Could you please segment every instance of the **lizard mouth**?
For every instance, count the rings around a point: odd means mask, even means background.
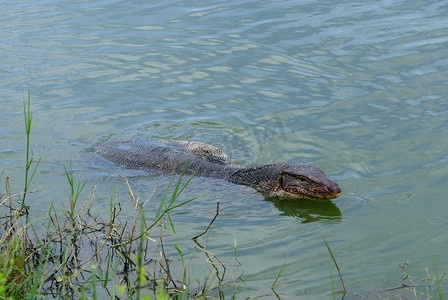
[[[342,194],[342,190],[338,185],[338,184],[332,181],[330,186],[329,184],[328,191],[325,195],[326,196],[325,199],[333,199],[337,198]]]

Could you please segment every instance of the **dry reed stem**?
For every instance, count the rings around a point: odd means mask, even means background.
[[[192,238],[194,240],[195,240],[205,234],[209,229],[218,216],[219,214],[219,200],[218,198],[217,203],[216,211],[215,215],[209,224],[203,232],[199,234]]]

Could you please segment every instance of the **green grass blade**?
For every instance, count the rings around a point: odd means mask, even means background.
[[[276,284],[279,279],[281,276],[284,270],[285,270],[287,260],[286,258],[280,269],[271,287],[271,289],[275,289]]]
[[[347,291],[342,275],[340,271],[339,265],[337,263],[335,258],[329,245],[323,236],[322,237],[322,238],[328,250],[334,264],[337,270],[343,289],[344,293],[348,292]]]

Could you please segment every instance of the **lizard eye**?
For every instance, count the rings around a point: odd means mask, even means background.
[[[299,175],[283,174],[283,176],[280,176],[279,181],[280,185],[284,187],[284,188],[288,188],[295,187],[299,185],[305,185],[310,184],[310,179],[307,177]]]
[[[302,176],[296,176],[296,179],[300,182],[304,184],[308,184],[310,183],[310,179],[308,177]]]

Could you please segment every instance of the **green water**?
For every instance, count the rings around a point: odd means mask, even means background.
[[[22,95],[29,90],[32,96],[33,122],[32,141],[34,154],[43,158],[35,182],[40,191],[29,198],[31,210],[44,215],[52,201],[59,207],[67,207],[69,192],[62,165],[71,163],[88,182],[86,190],[97,186],[95,209],[101,214],[116,184],[125,214],[133,211],[117,176],[128,176],[141,197],[148,197],[156,186],[154,206],[170,180],[167,176],[128,171],[100,162],[91,151],[91,144],[137,138],[198,140],[220,147],[240,165],[253,165],[274,162],[310,163],[322,169],[344,189],[342,196],[332,202],[269,201],[249,188],[210,179],[194,179],[182,198],[199,197],[175,213],[174,218],[186,251],[193,251],[195,244],[189,239],[205,228],[215,213],[216,199],[220,200],[220,215],[202,241],[208,249],[229,265],[229,279],[240,282],[237,298],[273,294],[270,288],[285,261],[287,266],[278,281],[277,293],[284,299],[331,299],[331,271],[338,291],[340,286],[322,236],[326,239],[340,265],[349,292],[345,299],[359,298],[356,294],[373,299],[414,296],[409,290],[371,293],[398,286],[403,278],[399,265],[408,261],[408,271],[417,282],[448,263],[448,227],[446,187],[448,178],[448,6],[444,1],[181,1],[47,1],[2,1],[0,44],[1,73],[0,78],[0,165],[3,182],[8,174],[16,191],[20,191],[23,176],[24,146]],[[234,242],[237,246],[238,267],[234,258]],[[448,284],[443,280],[442,288],[446,293]],[[194,276],[202,275],[201,264]]]

